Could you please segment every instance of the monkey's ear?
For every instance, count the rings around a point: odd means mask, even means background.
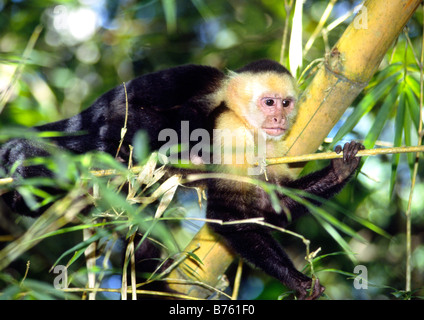
[[[236,77],[240,74],[235,71],[229,70],[228,69],[227,78],[230,79],[231,79]]]

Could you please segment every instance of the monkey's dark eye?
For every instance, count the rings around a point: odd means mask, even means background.
[[[274,99],[267,99],[265,102],[266,105],[269,106],[273,106],[275,102]]]
[[[282,106],[285,107],[289,107],[291,102],[290,100],[283,100],[282,102]]]

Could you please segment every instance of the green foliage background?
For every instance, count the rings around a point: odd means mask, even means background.
[[[194,63],[211,65],[223,69],[235,69],[257,58],[280,59],[285,20],[291,21],[293,10],[288,18],[284,6],[291,1],[278,0],[248,1],[197,0],[99,1],[82,0],[78,1],[14,1],[0,0],[0,144],[14,134],[10,128],[33,126],[69,117],[88,107],[102,93],[139,75],[181,64]],[[303,218],[290,228],[311,240],[311,250],[321,249],[315,270],[326,289],[327,297],[333,299],[385,299],[409,297],[411,293],[404,293],[406,256],[405,215],[410,189],[414,156],[376,157],[367,159],[362,166],[362,173],[325,210],[338,219],[331,228],[311,216]],[[378,145],[416,145],[418,140],[420,83],[420,57],[422,37],[422,12],[420,8],[385,58],[378,72],[330,135],[334,140],[331,145],[353,139],[363,140],[368,149]],[[54,274],[47,272],[62,254],[81,242],[81,232],[61,232],[46,239],[23,255],[0,273],[0,298],[63,298],[61,293],[51,289]],[[423,171],[420,165],[412,206],[412,296],[423,297],[424,277],[424,204],[421,198],[424,192]],[[239,298],[250,299],[277,299],[286,289],[276,281],[245,265]],[[88,172],[90,166],[105,167],[112,165],[111,159],[103,155],[77,159],[69,155],[58,155],[62,166],[56,170],[64,172],[61,183],[70,187],[77,185],[78,174]],[[351,19],[352,15],[331,31],[319,33],[312,47],[304,56],[301,70],[324,55],[340,36]],[[303,8],[301,32],[304,44],[310,39],[329,2],[307,0]],[[33,223],[30,219],[13,216],[3,210],[0,214],[1,248],[10,242],[10,235],[19,234]],[[181,226],[177,223],[157,232],[164,242],[173,243],[175,253],[182,249],[197,227],[190,224],[188,233],[177,229],[175,238],[166,240],[166,231]],[[304,266],[304,247],[297,239],[287,235],[281,235],[286,247],[298,266]],[[367,290],[355,290],[351,276],[357,264],[366,265],[370,282]],[[83,258],[72,260],[71,286],[84,287],[86,275]],[[352,10],[358,1],[329,1],[335,5],[325,26]],[[171,216],[189,215],[196,209],[188,208],[187,199],[182,197],[165,212]],[[334,231],[344,222],[368,242],[364,243],[348,234]],[[353,262],[340,246],[347,243],[356,256]],[[314,72],[312,67],[300,80],[303,89]],[[27,277],[23,283],[27,260],[31,263]],[[120,270],[111,268],[106,275],[120,274]],[[109,194],[111,204],[121,200]],[[288,54],[284,52],[284,62],[288,63]]]

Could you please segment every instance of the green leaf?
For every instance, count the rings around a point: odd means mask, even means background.
[[[45,300],[70,299],[80,299],[75,295],[58,290],[48,283],[30,279],[26,279],[23,285],[23,288],[29,291],[28,294],[30,299]]]
[[[109,226],[111,225],[114,226],[114,230],[121,230],[123,224],[123,227],[127,227],[127,221],[122,221],[116,220],[114,221],[102,222],[90,224],[82,224],[74,226],[63,228],[50,232],[44,234],[38,237],[33,239],[33,241],[37,241],[46,238],[63,234],[72,232],[79,231],[90,228],[95,228]]]
[[[336,204],[335,202],[330,201],[326,203],[326,206],[337,212],[341,212],[342,213],[347,217],[367,228],[370,230],[387,238],[391,238],[391,235],[381,228],[374,224],[370,221],[366,219],[360,217],[346,209]],[[360,241],[365,241],[365,239],[364,239]]]
[[[354,230],[350,227],[333,216],[321,208],[310,205],[312,206],[308,209],[313,213],[314,217],[318,217],[324,220],[329,223],[333,226],[350,236],[362,242],[366,242],[366,240],[362,237]]]
[[[407,83],[405,92],[407,101],[407,105],[414,125],[416,130],[418,130],[419,126],[419,121],[420,105],[417,97],[420,95],[419,83],[412,77],[407,75],[406,79],[406,83]],[[418,88],[415,88],[413,87],[418,86]],[[417,90],[418,89],[418,95],[416,90]]]
[[[333,216],[325,211],[325,210],[313,204],[309,201],[302,197],[310,198],[318,201],[324,200],[306,192],[298,190],[292,190],[285,188],[280,191],[295,201],[300,203],[308,208],[310,212],[315,216],[313,217],[319,218],[329,223],[338,229],[350,236],[362,242],[366,242],[366,240],[350,227]]]
[[[384,126],[388,120],[396,105],[396,101],[397,93],[399,85],[398,84],[390,91],[389,95],[385,98],[383,103],[377,115],[373,124],[364,141],[365,148],[370,149],[374,147],[375,143],[380,135],[382,131]]]
[[[333,149],[337,142],[342,139],[345,135],[352,131],[362,117],[372,110],[378,100],[380,100],[390,87],[391,88],[397,84],[398,80],[402,75],[399,72],[392,75],[385,79],[374,87],[369,91],[355,108],[351,115],[348,118],[343,125],[336,134],[330,146],[330,149]]]
[[[169,33],[173,33],[176,31],[177,23],[177,12],[176,1],[174,0],[162,0],[162,4],[165,16],[167,27],[167,29]]]
[[[371,80],[370,84],[370,88],[371,88],[380,83],[386,78],[394,74],[399,73],[403,73],[404,68],[404,64],[400,62],[396,62],[389,65],[382,70],[377,73]]]
[[[191,1],[198,11],[202,17],[203,19],[207,20],[213,17],[214,15],[212,11],[210,9],[206,4],[204,0],[191,0]]]
[[[187,252],[187,255],[191,258],[198,262],[199,264],[203,265],[203,263],[201,259],[195,254],[192,252]]]
[[[96,229],[97,233],[88,239],[84,241],[79,243],[71,248],[65,251],[55,262],[52,267],[53,268],[66,256],[73,253],[81,251],[83,251],[79,253],[77,253],[78,257],[80,256],[85,249],[92,243],[98,240],[107,234],[106,233],[103,229]],[[75,255],[70,261],[74,261],[74,259]]]
[[[320,217],[315,216],[320,223],[324,228],[330,235],[339,245],[346,253],[351,260],[355,263],[357,262],[356,258],[351,250],[349,245],[343,238],[335,228],[323,219]]]

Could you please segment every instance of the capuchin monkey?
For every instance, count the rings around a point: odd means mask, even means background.
[[[339,192],[354,173],[359,163],[356,153],[365,147],[353,141],[335,149],[337,153],[343,152],[343,158],[332,160],[326,168],[298,179],[292,176],[286,164],[267,166],[265,175],[259,164],[264,157],[282,157],[287,151],[284,139],[296,118],[297,90],[295,80],[287,69],[275,61],[259,60],[227,75],[212,67],[193,65],[180,66],[139,77],[104,94],[87,109],[81,113],[66,120],[35,127],[35,131],[60,131],[60,136],[49,138],[49,142],[78,154],[93,150],[103,151],[115,156],[121,139],[121,130],[127,117],[127,131],[118,155],[123,162],[129,161],[129,147],[137,131],[142,130],[148,133],[150,150],[159,150],[170,143],[161,134],[162,130],[170,130],[176,133],[179,139],[177,143],[184,143],[190,150],[196,147],[196,152],[189,155],[191,162],[206,165],[209,171],[226,173],[265,181],[280,186],[302,190],[315,196],[311,202],[318,204],[316,197],[327,199]],[[242,179],[224,178],[209,178],[207,182],[207,218],[221,220],[225,222],[261,217],[268,223],[282,228],[307,212],[305,206],[282,194],[278,194],[281,210],[276,211],[271,203],[270,196],[259,185]],[[213,230],[222,236],[230,247],[243,258],[295,291],[298,299],[317,299],[324,291],[317,278],[312,288],[313,280],[297,270],[281,246],[272,236],[268,227],[255,224],[227,224],[221,225],[210,223]],[[7,175],[15,162],[38,156],[48,156],[48,151],[37,142],[24,139],[12,139],[0,149],[0,166]],[[2,197],[10,207],[18,213],[34,216],[38,214],[27,207],[21,195],[13,188]],[[52,175],[45,167],[25,166],[22,162],[13,173],[17,179]],[[184,136],[199,138],[206,131],[211,139],[188,141]],[[212,143],[212,154],[208,148]]]

